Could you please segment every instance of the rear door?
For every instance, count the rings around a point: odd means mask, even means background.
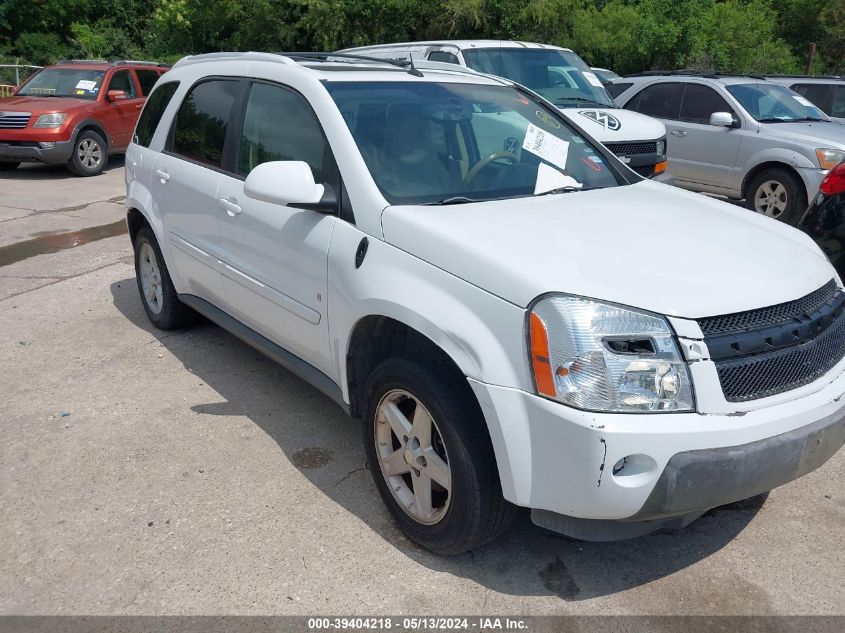
[[[188,91],[175,116],[164,151],[155,155],[152,167],[150,190],[163,218],[163,230],[171,248],[174,262],[185,292],[198,296],[220,307],[226,306],[219,266],[220,255],[218,251],[220,206],[217,202],[217,192],[233,142],[231,121],[243,82],[233,78],[211,78],[200,81]]]

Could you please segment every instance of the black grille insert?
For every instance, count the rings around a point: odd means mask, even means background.
[[[655,154],[657,150],[655,140],[650,142],[634,142],[606,143],[605,145],[610,151],[617,155],[627,156],[641,154]]]
[[[817,310],[831,299],[837,290],[836,281],[832,280],[819,289],[799,299],[784,303],[755,310],[699,319],[698,323],[705,336],[758,329],[800,319]]]

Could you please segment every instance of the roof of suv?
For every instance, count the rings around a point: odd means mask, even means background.
[[[230,53],[214,53],[184,57],[173,66],[174,71],[190,65],[220,62],[260,62],[281,64],[289,67],[293,66],[321,81],[383,81],[387,80],[396,81],[425,79],[431,72],[440,81],[456,81],[492,85],[513,85],[510,81],[451,64],[414,60],[413,64],[403,61],[379,59],[336,53],[285,53],[234,52]]]
[[[571,52],[571,49],[559,47],[554,45],[520,41],[506,40],[494,40],[479,39],[475,40],[437,40],[405,42],[359,47],[354,48],[374,49],[383,48],[392,48],[406,46],[453,46],[461,50],[477,48],[520,48],[543,49],[562,50]]]
[[[670,79],[674,81],[695,80],[699,80],[704,79],[728,85],[740,84],[753,82],[766,81],[767,77],[755,75],[735,75],[701,72],[679,71],[649,71],[641,73],[632,74],[612,81],[615,83],[621,83],[629,80],[642,81],[652,79]]]

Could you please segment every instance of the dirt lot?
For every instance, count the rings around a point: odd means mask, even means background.
[[[91,179],[72,178],[61,169],[30,166],[0,177],[0,512],[0,614],[493,614],[845,614],[845,451],[813,474],[760,498],[715,510],[686,529],[616,544],[588,544],[563,539],[533,526],[524,515],[500,542],[453,559],[434,557],[405,540],[393,525],[365,468],[359,427],[324,396],[209,323],[171,334],[152,330],[139,304],[129,241],[113,224],[122,218],[123,166],[118,160],[104,175]]]

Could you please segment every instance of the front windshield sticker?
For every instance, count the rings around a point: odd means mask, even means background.
[[[568,153],[569,143],[529,123],[527,127],[526,134],[522,146],[524,149],[557,167],[564,171],[566,164]]]
[[[620,121],[614,116],[604,111],[589,110],[591,111],[579,111],[579,114],[592,120],[610,131],[618,131],[622,126]]]
[[[78,89],[92,91],[96,87],[97,83],[96,81],[86,80],[81,80],[77,83],[76,88]]]
[[[799,103],[804,106],[809,107],[813,107],[813,104],[808,100],[802,96],[798,95],[793,95],[793,98]]]
[[[583,184],[570,176],[541,162],[538,169],[534,190],[535,195],[562,188],[568,187],[581,188]]]
[[[536,113],[537,117],[547,125],[555,129],[559,129],[561,124],[550,115],[546,112],[539,110]]]
[[[601,82],[595,74],[591,72],[583,72],[583,76],[586,78],[589,83],[595,87],[601,88],[603,86]]]

